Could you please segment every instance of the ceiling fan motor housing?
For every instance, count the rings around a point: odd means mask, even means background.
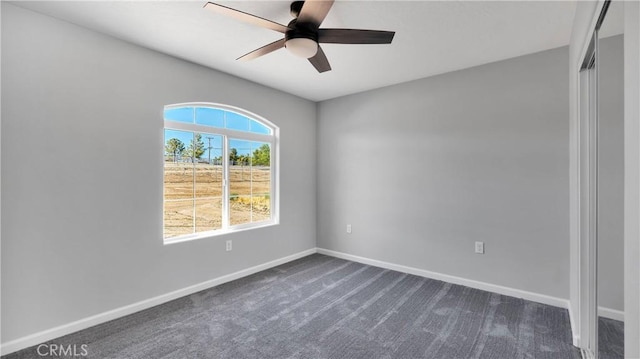
[[[288,25],[289,29],[285,33],[285,41],[296,38],[306,38],[318,42],[318,27],[312,23],[304,22],[298,23],[297,19],[293,19]]]

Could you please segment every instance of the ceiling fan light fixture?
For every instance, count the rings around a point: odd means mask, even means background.
[[[293,54],[299,57],[304,58],[311,58],[317,54],[318,50],[318,43],[312,39],[301,37],[296,38],[292,38],[288,39],[285,43],[285,47]]]

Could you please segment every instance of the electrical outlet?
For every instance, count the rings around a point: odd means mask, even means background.
[[[484,242],[476,241],[475,244],[475,253],[482,254],[484,254]]]
[[[226,251],[231,251],[232,249],[232,242],[231,240],[227,240],[226,243]]]
[[[351,224],[347,224],[346,228],[346,232],[349,234],[353,233],[352,232],[352,226]]]

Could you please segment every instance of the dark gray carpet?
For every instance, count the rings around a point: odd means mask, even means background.
[[[580,358],[579,351],[571,345],[571,335],[568,312],[563,309],[415,276],[316,254],[253,275],[52,341],[57,344],[87,344],[88,358],[399,358],[511,358]],[[12,359],[39,357],[34,347],[7,356]]]
[[[624,322],[600,317],[598,325],[598,343],[599,359],[624,359]]]

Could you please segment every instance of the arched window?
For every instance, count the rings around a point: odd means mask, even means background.
[[[188,103],[164,106],[164,153],[163,230],[165,243],[187,240],[231,232],[235,230],[278,224],[277,165],[278,128],[272,123],[256,115],[235,107],[217,104],[199,103]]]

